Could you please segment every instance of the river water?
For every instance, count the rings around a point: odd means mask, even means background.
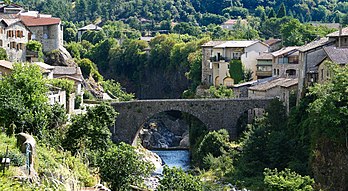
[[[190,167],[190,155],[189,150],[152,150],[150,151],[155,153],[161,158],[165,165],[169,166],[170,167],[176,167],[181,168],[185,171],[187,171]],[[163,168],[164,167],[156,169],[155,173],[162,174]]]

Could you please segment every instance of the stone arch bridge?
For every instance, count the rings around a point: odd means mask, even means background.
[[[178,111],[187,113],[199,119],[204,124],[205,124],[208,130],[213,130],[226,129],[229,133],[232,139],[237,137],[236,127],[237,121],[242,114],[250,109],[259,108],[266,108],[272,99],[267,98],[265,99],[176,99],[154,100],[142,100],[112,103],[112,105],[119,114],[116,119],[115,127],[111,127],[112,139],[114,142],[118,142],[122,141],[127,143],[132,144],[140,130],[141,127],[145,122],[156,114],[167,111]]]

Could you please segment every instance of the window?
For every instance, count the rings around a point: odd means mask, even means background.
[[[279,69],[277,69],[277,74],[279,77]]]
[[[276,69],[274,69],[274,75],[276,75]]]
[[[0,41],[0,47],[4,46],[3,45],[3,41],[1,39]]]
[[[321,80],[325,79],[324,78],[324,69],[321,69]]]

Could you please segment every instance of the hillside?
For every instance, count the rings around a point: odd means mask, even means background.
[[[257,0],[235,0],[231,1],[205,0],[137,0],[128,1],[124,0],[117,1],[107,0],[103,1],[99,0],[49,0],[45,1],[41,0],[15,0],[16,3],[23,4],[31,10],[39,10],[40,12],[49,13],[68,21],[80,22],[83,21],[93,21],[100,17],[103,20],[128,20],[128,22],[134,22],[134,18],[143,19],[147,19],[150,26],[161,21],[170,20],[176,22],[197,22],[201,25],[208,24],[207,20],[212,21],[217,24],[228,18],[236,18],[240,16],[243,18],[250,15],[260,17],[274,13],[278,13],[279,8],[284,4],[288,15],[293,16],[303,22],[313,21],[332,22],[339,22],[340,19],[344,21],[348,10],[348,3],[344,0],[294,0],[290,1],[286,0],[267,0],[263,1]]]

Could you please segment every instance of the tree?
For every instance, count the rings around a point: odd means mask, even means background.
[[[206,168],[208,168],[208,166],[203,166],[203,158],[210,154],[214,157],[218,157],[222,155],[230,150],[229,141],[229,136],[228,132],[224,129],[222,129],[218,131],[213,131],[204,136],[203,140],[200,143],[197,149],[193,155],[193,157],[197,164]]]
[[[272,18],[276,16],[276,14],[274,10],[275,9],[271,9],[268,15],[268,18]]]
[[[159,191],[176,190],[184,190],[197,191],[201,191],[203,190],[202,183],[198,178],[192,175],[188,174],[185,173],[182,169],[172,168],[165,166],[163,172],[163,179],[160,180],[160,184],[158,189]]]
[[[273,170],[266,168],[264,172],[265,177],[264,179],[265,189],[271,191],[277,191],[281,190],[292,191],[312,191],[314,190],[313,186],[314,182],[314,180],[308,176],[302,176],[296,173],[297,172],[293,172],[289,169],[286,169],[282,171],[278,172],[277,168]]]
[[[129,101],[134,99],[134,94],[123,91],[120,83],[116,82],[113,80],[102,81],[102,85],[105,91],[109,94],[114,98],[119,100],[120,101]]]
[[[283,2],[280,6],[280,7],[277,14],[277,18],[282,18],[286,16],[286,9],[284,4]]]
[[[131,146],[124,143],[120,143],[119,145],[114,145],[110,147],[99,157],[98,162],[99,167],[102,180],[108,182],[112,190],[123,191],[130,190],[130,185],[139,185],[143,182],[143,178],[148,177],[154,169],[153,165],[149,163],[144,161],[143,157]]]
[[[4,48],[0,48],[0,60],[7,60],[8,59],[6,51]]]
[[[94,107],[88,108],[87,113],[75,116],[72,120],[72,123],[68,129],[66,134],[66,138],[63,143],[63,147],[75,153],[79,151],[90,150],[92,155],[96,151],[105,151],[110,145],[111,137],[111,133],[109,128],[114,122],[117,115],[113,107],[105,103],[103,103]]]
[[[43,59],[43,53],[42,44],[38,41],[34,40],[30,40],[26,45],[27,50],[34,51],[32,52],[36,52],[38,53],[38,57],[39,59]]]
[[[7,76],[4,76],[2,80],[0,80],[0,114],[1,112],[0,121],[6,127],[13,123],[17,126],[16,132],[28,132],[40,136],[43,130],[49,125],[50,107],[48,104],[48,97],[46,96],[48,89],[45,81],[38,66],[30,64],[14,64],[13,72]]]
[[[233,90],[228,88],[225,86],[222,85],[217,88],[213,86],[212,85],[209,89],[210,96],[214,98],[233,98],[234,96]]]
[[[237,84],[241,81],[243,80],[243,66],[241,60],[232,60],[230,63],[230,69],[229,69],[231,77],[232,78],[234,79],[234,83]]]

